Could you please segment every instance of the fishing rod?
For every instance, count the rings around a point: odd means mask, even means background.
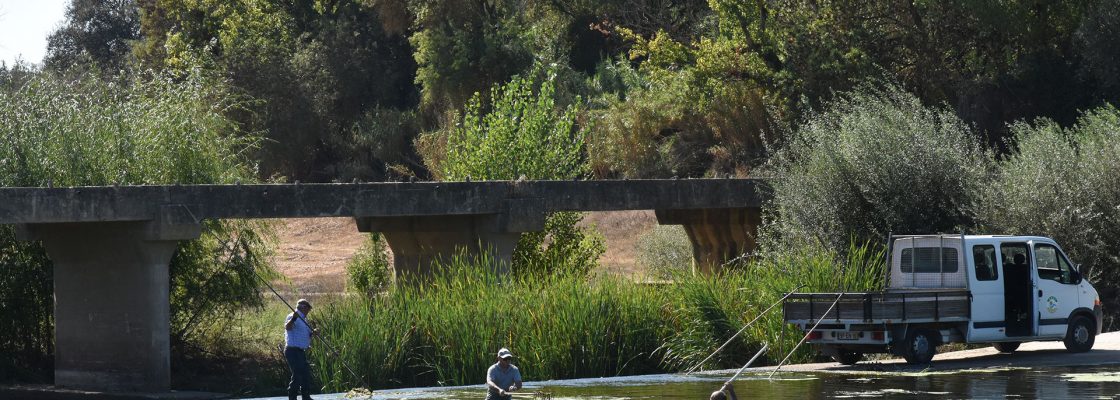
[[[362,382],[362,378],[351,369],[336,348],[324,337],[320,335],[315,335],[319,337],[319,341],[325,344],[330,352],[332,352],[337,360],[343,365],[346,370],[350,372],[360,385]],[[285,304],[292,312],[295,316],[309,326],[311,325],[307,320],[280,295],[271,284],[262,277],[254,270],[254,274],[269,288],[271,292]]]
[[[693,372],[711,358],[720,352],[738,336],[777,305],[781,303],[800,289],[807,285],[803,284],[788,293],[770,306],[742,328],[706,358],[693,367],[686,371],[686,375]]]
[[[768,344],[764,343],[763,347],[741,368],[729,379],[724,383],[725,386],[731,384],[736,378],[768,349]]]
[[[810,334],[816,330],[819,325],[823,320],[835,307],[842,298],[845,293],[840,293],[832,304],[821,316],[814,325],[803,337],[800,341],[791,351],[775,368],[769,375],[768,378],[769,380],[781,367],[804,342],[808,339]]]

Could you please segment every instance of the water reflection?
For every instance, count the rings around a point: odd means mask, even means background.
[[[735,382],[736,392],[744,399],[794,399],[798,400],[863,398],[908,399],[1120,399],[1120,376],[1115,367],[1057,367],[1040,369],[1017,368],[924,373],[885,373],[875,372],[845,373],[782,373],[771,380],[764,374],[745,375]],[[528,382],[524,390],[513,398],[525,400],[546,397],[534,393],[546,393],[554,400],[704,399],[729,376],[730,372],[695,376],[665,375],[538,382]],[[375,391],[370,394],[349,398],[376,399],[481,399],[485,396],[482,385],[468,387],[412,389]],[[322,399],[346,399],[345,394],[315,396]]]

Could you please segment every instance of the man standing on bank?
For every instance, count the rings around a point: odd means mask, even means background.
[[[310,394],[312,381],[310,367],[307,359],[306,352],[311,343],[311,337],[317,332],[307,324],[306,316],[312,309],[311,303],[305,299],[300,299],[297,303],[296,311],[288,316],[285,323],[286,337],[285,357],[289,366],[292,376],[288,389],[289,400],[296,400],[298,394],[302,394],[302,400],[311,400]]]
[[[522,378],[518,368],[511,364],[513,357],[512,353],[506,348],[502,348],[498,351],[497,358],[497,362],[488,369],[487,374],[487,386],[488,390],[486,400],[510,400],[513,396],[508,392],[513,392],[522,388]]]

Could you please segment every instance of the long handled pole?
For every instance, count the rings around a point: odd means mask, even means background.
[[[359,385],[362,381],[360,376],[354,372],[345,361],[335,347],[324,337],[318,336],[320,341],[326,345],[329,350],[333,353],[335,357],[356,380]],[[306,324],[310,325],[306,319],[289,304],[283,296],[280,295],[270,283],[254,271],[254,273],[270,290],[274,295],[278,298],[291,310],[294,315]]]
[[[711,358],[720,352],[738,336],[762,317],[768,313],[769,311],[806,285],[802,284],[788,293],[759,314],[751,321],[743,327],[711,354],[703,360],[693,367],[686,371],[686,374],[690,374],[700,367]]]
[[[803,337],[800,341],[769,375],[767,379],[771,378],[792,355],[808,338],[810,334],[814,331],[828,314],[836,306],[845,293],[840,293],[837,298],[825,312],[817,321],[814,325]]]
[[[727,385],[733,382],[742,372],[756,361],[768,348],[768,344],[764,344],[762,348],[741,368],[729,379],[725,383],[724,385]]]

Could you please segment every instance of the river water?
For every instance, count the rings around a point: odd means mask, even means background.
[[[795,400],[876,398],[891,399],[1120,399],[1120,365],[1090,367],[1013,368],[927,372],[782,372],[768,380],[766,372],[748,373],[740,376],[733,384],[740,399],[791,399]],[[720,371],[689,376],[681,375],[655,375],[609,378],[527,382],[524,389],[513,399],[592,400],[659,399],[704,399],[735,371]],[[332,400],[347,399],[401,399],[482,400],[485,396],[482,385],[465,387],[405,389],[372,391],[353,391],[349,393],[315,395],[316,399]]]

